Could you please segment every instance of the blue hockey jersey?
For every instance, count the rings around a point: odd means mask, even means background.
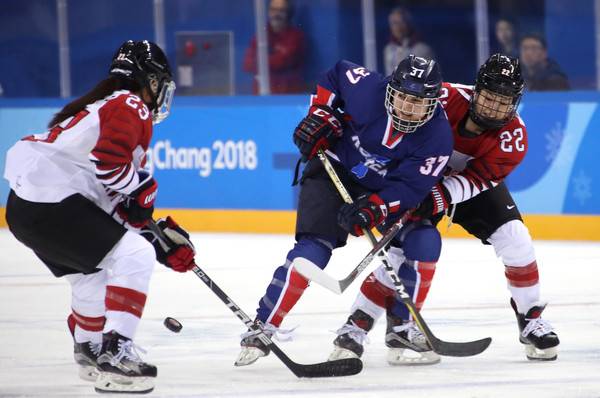
[[[406,134],[396,131],[392,125],[392,121],[384,106],[387,82],[391,79],[348,61],[340,61],[319,79],[316,92],[311,98],[311,105],[326,105],[343,110],[346,122],[342,137],[327,153],[329,157],[342,164],[350,173],[356,181],[367,189],[378,194],[386,203],[390,212],[403,211],[413,207],[420,203],[431,189],[441,178],[452,151],[453,144],[452,131],[442,106],[438,103],[434,115],[429,121],[412,133]]]

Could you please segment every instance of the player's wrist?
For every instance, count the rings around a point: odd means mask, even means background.
[[[432,189],[430,193],[432,204],[432,214],[434,215],[445,212],[449,206],[450,202],[450,196],[449,192],[445,186],[441,183],[435,185]]]

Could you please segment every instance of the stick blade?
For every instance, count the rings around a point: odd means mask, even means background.
[[[470,342],[448,342],[440,340],[436,338],[431,342],[433,350],[440,355],[456,357],[464,357],[478,355],[487,349],[491,343],[492,339],[490,337]]]
[[[340,294],[344,291],[340,285],[340,282],[329,275],[312,262],[302,257],[298,257],[293,260],[292,265],[296,271],[309,280],[313,281],[331,291],[337,294]]]
[[[296,375],[299,377],[313,378],[330,377],[336,377],[356,375],[362,371],[363,365],[362,361],[357,358],[350,358],[348,359],[342,359],[313,364],[303,365],[299,365]]]
[[[361,360],[357,358],[350,358],[311,364],[302,364],[292,361],[278,346],[271,342],[268,346],[275,355],[299,378],[316,378],[331,377],[350,376],[362,372],[363,364]]]

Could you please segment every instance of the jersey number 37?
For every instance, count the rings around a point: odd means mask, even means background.
[[[419,170],[421,174],[426,175],[431,175],[437,177],[443,170],[449,159],[449,156],[439,156],[437,157],[430,157],[425,160],[425,164],[421,166]]]

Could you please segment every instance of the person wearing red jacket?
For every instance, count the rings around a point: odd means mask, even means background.
[[[6,208],[6,220],[13,235],[33,251],[55,277],[65,277],[72,287],[71,313],[66,321],[74,341],[74,357],[80,368],[80,378],[94,382],[97,392],[147,393],[153,390],[157,367],[141,360],[135,349],[133,342],[145,306],[150,280],[156,260],[176,271],[185,272],[194,266],[194,249],[187,233],[170,218],[159,221],[157,226],[180,243],[163,248],[146,226],[152,218],[158,183],[144,168],[146,153],[152,136],[153,125],[168,117],[175,87],[167,58],[157,45],[148,41],[127,41],[120,46],[112,60],[108,76],[87,93],[69,103],[51,119],[46,132],[25,137],[12,146],[7,154],[5,176],[11,187]]]
[[[271,0],[268,13],[269,17],[269,23],[267,28],[268,36],[268,59],[271,94],[280,94],[301,93],[305,91],[305,83],[303,77],[304,70],[305,40],[304,33],[299,29],[290,25],[292,6],[287,0]],[[256,76],[258,68],[257,59],[257,39],[253,37],[245,54],[243,67],[244,71],[254,74],[253,94],[258,94],[258,76]]]

